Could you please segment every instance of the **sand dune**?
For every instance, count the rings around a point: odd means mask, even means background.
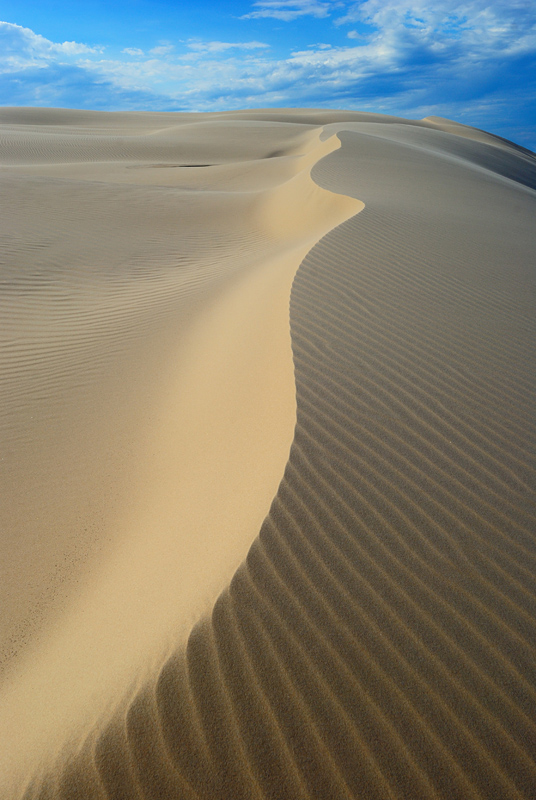
[[[0,796],[37,800],[87,798],[378,798],[533,798],[536,794],[535,261],[536,162],[532,154],[489,134],[434,117],[419,122],[354,112],[278,110],[212,114],[117,114],[39,109],[3,109],[0,114],[3,208],[0,312],[2,316],[2,601],[0,705]]]

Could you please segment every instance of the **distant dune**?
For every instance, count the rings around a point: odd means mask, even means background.
[[[110,113],[50,109],[0,108],[1,237],[0,294],[0,799],[5,800],[282,800],[348,798],[387,800],[536,798],[536,161],[534,154],[490,134],[436,117],[416,121],[359,112],[268,110],[206,114]]]

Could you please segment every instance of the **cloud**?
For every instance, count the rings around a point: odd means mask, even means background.
[[[3,56],[0,71],[7,71],[13,67],[28,66],[46,63],[59,55],[68,56],[76,56],[82,54],[94,54],[102,52],[102,48],[88,46],[74,41],[59,43],[53,42],[27,28],[11,23],[0,21],[0,50]]]
[[[269,48],[268,44],[256,41],[244,42],[233,42],[235,43],[216,41],[202,41],[193,39],[186,42],[189,49],[199,53],[219,53],[235,49],[248,50],[256,50]]]
[[[106,79],[78,66],[54,63],[45,66],[35,67],[27,67],[22,70],[0,74],[0,105],[58,107],[100,110],[181,110],[180,106],[169,98],[155,93],[136,89],[125,89],[118,86],[111,80]]]
[[[93,53],[102,53],[103,48],[92,47],[72,41],[66,41],[66,42],[59,44],[50,43],[50,51],[70,55],[75,55]]]
[[[144,55],[144,51],[138,48],[132,48],[126,47],[128,48],[124,48],[121,52],[132,56],[142,56]]]
[[[313,16],[319,18],[324,18],[328,16],[333,3],[320,0],[259,0],[253,4],[255,10],[243,16],[240,19],[273,18],[285,21],[291,21],[302,16]]]
[[[163,44],[152,48],[149,52],[153,55],[159,56],[166,55],[170,54],[174,50],[174,46],[170,44]]]
[[[359,22],[369,27],[372,36],[388,37],[402,46],[411,42],[439,46],[463,42],[467,47],[490,51],[496,47],[508,49],[512,47],[524,49],[536,47],[536,15],[532,0],[496,0],[492,3],[487,0],[436,0],[432,3],[427,0],[366,0],[362,2],[352,2],[347,6],[345,15],[335,20],[337,25]]]

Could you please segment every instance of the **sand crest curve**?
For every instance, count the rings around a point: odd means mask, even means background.
[[[322,125],[325,145],[336,135],[342,146],[316,163],[311,174],[317,186],[361,201],[347,219],[306,249],[291,291],[290,322],[296,386],[297,421],[286,470],[257,538],[212,609],[154,670],[106,723],[95,727],[51,769],[28,783],[24,798],[311,798],[532,798],[536,790],[536,662],[534,400],[535,310],[532,296],[536,167],[533,156],[500,140],[435,119],[418,122],[348,112],[252,112],[248,124]],[[253,213],[272,220],[286,237],[301,226],[275,217],[280,189],[264,163],[261,174],[274,191],[260,196]],[[298,172],[285,183],[293,202],[317,209],[310,185]]]

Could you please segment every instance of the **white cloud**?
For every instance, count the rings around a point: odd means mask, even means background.
[[[126,47],[128,48],[124,48],[121,52],[132,56],[142,56],[144,55],[144,51],[138,48],[132,48]]]
[[[259,0],[253,4],[255,10],[241,17],[243,19],[266,18],[273,18],[285,21],[291,21],[302,16],[313,16],[319,18],[323,18],[328,16],[333,5],[330,1],[326,2],[321,0]]]
[[[160,56],[169,54],[174,51],[174,46],[170,44],[162,44],[164,45],[157,46],[153,48],[149,51],[152,55]]]
[[[60,44],[51,43],[50,48],[52,52],[62,53],[68,55],[75,55],[93,53],[99,53],[103,52],[103,48],[92,47],[72,41],[67,41]]]
[[[256,41],[244,42],[233,42],[235,43],[216,41],[210,41],[188,40],[187,47],[191,50],[200,53],[220,53],[234,49],[251,50],[265,49],[270,47],[268,44]]]
[[[359,22],[369,26],[379,35],[400,41],[401,47],[412,39],[416,43],[434,43],[463,41],[465,45],[490,52],[495,46],[504,49],[517,48],[528,49],[536,47],[536,14],[533,0],[496,0],[492,3],[486,0],[385,0],[366,0],[362,2],[351,2],[347,8],[345,15],[335,21],[337,25]]]
[[[84,44],[72,41],[60,43],[53,42],[27,28],[11,23],[0,21],[0,46],[3,56],[3,72],[13,67],[19,67],[37,65],[41,63],[45,63],[59,55],[68,57],[83,54],[94,54],[102,52],[103,48],[95,47],[90,47]]]

